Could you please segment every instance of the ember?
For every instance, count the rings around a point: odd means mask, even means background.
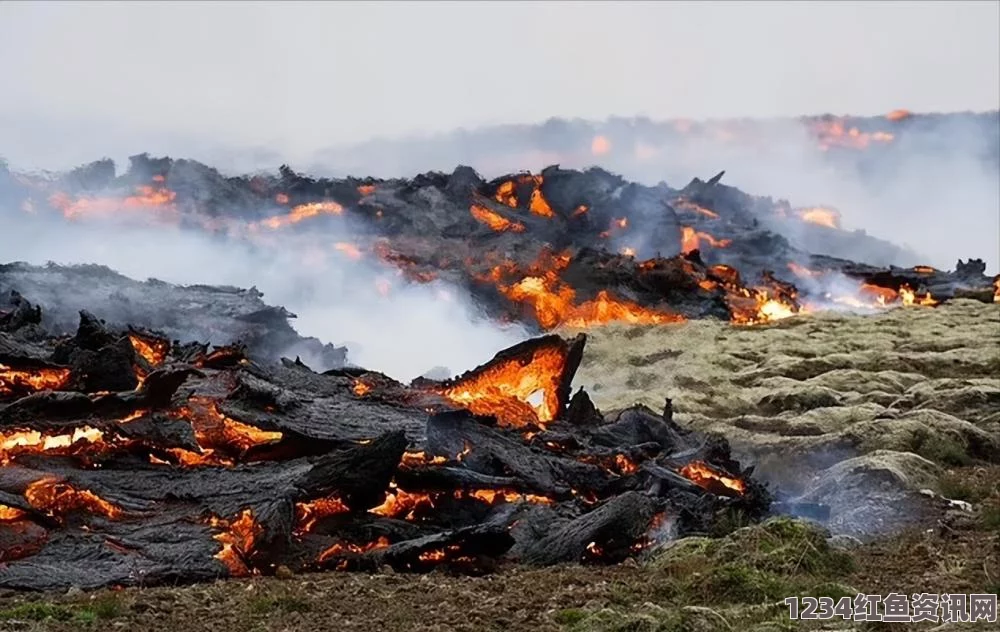
[[[60,368],[16,369],[0,363],[0,396],[10,394],[16,391],[58,390],[65,387],[70,377],[70,369]]]
[[[697,461],[689,464],[680,469],[680,473],[708,491],[719,490],[730,493],[743,494],[746,490],[745,483],[739,479],[724,475],[703,462]]]

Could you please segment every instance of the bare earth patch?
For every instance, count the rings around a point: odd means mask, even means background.
[[[910,629],[906,624],[880,625],[840,620],[809,626],[788,621],[784,596],[903,592],[995,592],[1000,589],[1000,306],[959,300],[940,307],[899,309],[868,317],[824,314],[798,317],[765,327],[743,328],[705,321],[672,326],[613,326],[591,331],[578,379],[603,411],[643,402],[656,410],[671,397],[678,422],[728,436],[735,450],[790,501],[817,502],[831,506],[828,530],[804,521],[780,518],[715,539],[689,538],[658,547],[643,560],[613,568],[568,566],[545,569],[506,568],[481,579],[435,573],[423,575],[329,573],[294,577],[223,581],[215,584],[57,595],[7,593],[0,598],[0,630],[159,629],[221,632],[267,630],[657,630]],[[986,631],[989,623],[966,627]]]

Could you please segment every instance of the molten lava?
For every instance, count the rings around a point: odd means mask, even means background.
[[[745,484],[742,480],[722,474],[701,461],[694,461],[681,468],[679,473],[701,487],[709,491],[720,490],[719,486],[741,495],[747,490]]]
[[[233,453],[243,453],[254,447],[279,442],[283,437],[282,433],[277,431],[268,431],[231,419],[220,412],[215,401],[208,397],[192,396],[185,405],[171,414],[187,420],[192,424],[197,442],[204,452],[213,451],[200,456],[205,457],[218,451]],[[187,459],[187,464],[202,460],[195,456]],[[208,459],[210,463],[215,459]]]
[[[802,221],[835,229],[840,229],[840,214],[836,210],[820,207],[811,207],[813,208],[801,209],[798,211],[798,215]]]
[[[570,254],[554,254],[545,250],[520,280],[509,283],[504,281],[509,277],[517,278],[523,274],[513,263],[507,262],[492,269],[488,275],[481,276],[480,280],[493,283],[501,294],[510,300],[530,307],[535,318],[544,329],[549,330],[561,325],[582,328],[618,321],[636,324],[659,324],[684,321],[683,317],[673,313],[647,308],[634,303],[617,299],[605,290],[599,291],[595,298],[578,304],[575,290],[560,279],[560,274],[570,263]]]
[[[717,239],[705,232],[696,231],[693,227],[682,226],[681,244],[681,250],[682,254],[688,254],[696,250],[700,250],[702,240],[710,246],[717,248],[725,248],[731,245],[732,240],[728,239]]]
[[[470,214],[477,220],[497,232],[509,231],[516,232],[522,232],[526,229],[523,224],[509,220],[499,215],[480,205],[474,204],[470,206]]]
[[[386,497],[382,504],[369,510],[370,513],[389,518],[404,519],[412,520],[416,518],[417,512],[421,509],[434,507],[433,498],[427,493],[410,493],[398,488],[394,483],[390,483],[390,491],[386,492]]]
[[[74,199],[62,192],[55,193],[48,198],[49,205],[61,211],[67,219],[74,220],[89,217],[93,218],[114,216],[124,212],[147,209],[158,210],[170,218],[177,212],[174,203],[176,192],[162,187],[143,185],[137,187],[134,194],[121,199],[114,197],[81,197]]]
[[[429,457],[426,453],[422,451],[416,452],[404,452],[403,456],[401,460],[401,465],[411,467],[423,465],[439,465],[447,463],[448,459],[442,456]]]
[[[719,215],[713,211],[705,208],[685,198],[678,198],[670,202],[674,209],[678,211],[699,214],[712,219],[718,219]]]
[[[5,433],[0,433],[0,465],[5,465],[14,457],[20,454],[34,454],[48,452],[63,454],[72,452],[75,447],[96,445],[105,448],[104,435],[100,430],[86,426],[74,429],[71,433],[53,434],[44,434],[35,430],[16,431]]]
[[[439,391],[444,397],[478,415],[489,415],[495,417],[501,426],[520,428],[531,426],[543,426],[553,420],[559,412],[559,391],[567,359],[565,350],[557,345],[534,347],[530,356],[495,360],[481,370],[460,379]]]
[[[70,377],[70,369],[62,368],[49,368],[15,369],[0,363],[0,395],[6,395],[18,391],[59,390],[66,386]]]
[[[311,532],[319,520],[334,515],[347,513],[351,510],[340,498],[333,496],[322,498],[307,502],[295,503],[295,534],[301,534]]]
[[[222,544],[222,548],[214,557],[224,564],[228,569],[232,577],[247,577],[251,572],[245,561],[252,552],[256,540],[264,530],[254,520],[251,509],[244,509],[235,520],[229,521],[213,518],[209,521],[210,526],[224,530],[212,537]]]
[[[277,229],[298,223],[304,220],[323,215],[341,215],[343,212],[343,207],[335,201],[322,201],[303,204],[293,207],[287,215],[270,217],[258,223],[270,229]],[[259,224],[253,224],[250,226],[255,226]]]
[[[170,344],[167,340],[144,336],[134,333],[130,333],[128,337],[131,344],[136,353],[144,359],[149,364],[154,367],[158,366],[163,363],[170,349]]]
[[[376,541],[360,545],[337,542],[319,554],[317,562],[321,563],[333,558],[350,554],[359,555],[371,551],[389,547],[392,543],[384,536],[380,536]]]
[[[119,519],[123,514],[122,509],[102,499],[89,490],[77,490],[67,483],[61,482],[54,478],[44,478],[31,483],[26,489],[23,494],[28,503],[37,510],[45,513],[51,517],[60,517],[72,512],[83,511],[103,516],[109,519]]]
[[[352,388],[353,393],[357,396],[361,397],[365,395],[372,390],[371,385],[359,379],[356,379]]]

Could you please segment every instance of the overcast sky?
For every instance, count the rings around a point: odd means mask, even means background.
[[[465,2],[416,3],[268,2],[0,2],[0,124],[8,127],[18,120],[80,120],[150,132],[187,134],[238,145],[266,145],[289,154],[382,136],[440,131],[489,123],[535,122],[552,116],[598,118],[610,115],[690,118],[794,115],[820,112],[879,114],[902,106],[916,111],[987,110],[1000,105],[1000,2],[741,2],[737,3]]]

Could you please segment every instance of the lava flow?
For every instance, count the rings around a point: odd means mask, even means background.
[[[118,507],[100,497],[88,490],[78,490],[68,484],[53,478],[44,478],[31,483],[23,493],[24,497],[32,507],[52,517],[60,517],[72,512],[83,511],[103,516],[110,519],[118,519],[123,515],[123,511]]]
[[[475,414],[495,417],[502,426],[518,428],[541,427],[555,419],[560,410],[561,405],[559,392],[565,378],[568,350],[561,344],[555,343],[537,345],[521,354],[510,357],[497,357],[488,364],[436,389],[438,393],[457,405],[465,407]]]
[[[209,526],[223,530],[219,533],[212,537],[222,544],[222,548],[214,557],[225,565],[233,577],[244,577],[250,575],[251,571],[245,560],[252,553],[255,542],[263,530],[256,522],[250,509],[243,509],[235,520],[228,521],[213,517],[209,521]]]
[[[66,368],[36,368],[16,369],[0,363],[0,396],[25,391],[30,392],[44,390],[58,390],[66,386],[70,377],[70,370]]]

